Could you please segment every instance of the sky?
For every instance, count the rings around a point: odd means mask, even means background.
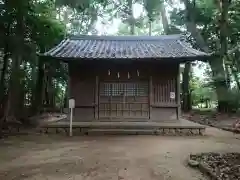
[[[98,34],[101,35],[108,34],[116,34],[118,32],[118,28],[121,23],[121,20],[115,18],[111,24],[103,24],[101,23],[102,19],[99,19],[96,24],[96,29],[98,30]],[[170,6],[166,3],[163,4],[165,5],[168,18],[169,18],[169,11],[170,11],[174,8],[184,9],[184,5],[178,0],[171,0],[173,1],[173,5]],[[133,14],[134,18],[138,18],[142,13],[146,13],[143,6],[141,4],[137,3],[133,4]],[[169,20],[170,22],[170,19]]]
[[[98,35],[102,35],[106,34],[110,35],[111,34],[116,34],[118,32],[118,28],[121,23],[121,20],[116,18],[114,18],[111,24],[103,24],[101,19],[98,20],[95,27],[97,29],[98,33]],[[138,18],[144,11],[143,6],[139,4],[133,4],[133,14],[134,18]]]

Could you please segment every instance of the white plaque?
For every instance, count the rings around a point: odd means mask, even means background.
[[[170,99],[175,99],[175,92],[170,92]]]
[[[74,108],[75,106],[75,100],[73,99],[69,99],[69,108]]]

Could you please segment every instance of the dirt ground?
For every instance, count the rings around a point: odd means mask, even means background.
[[[238,111],[238,113],[228,114],[219,113],[215,111],[207,110],[203,111],[199,110],[193,110],[192,112],[186,113],[183,114],[183,118],[187,119],[194,122],[198,123],[215,127],[220,128],[232,128],[235,123],[239,120],[240,120],[240,115]]]
[[[17,137],[13,137],[0,141],[0,179],[5,180],[15,179],[20,180],[24,179],[29,180],[123,180],[200,180],[207,179],[201,173],[186,166],[186,159],[190,153],[208,152],[212,151],[219,152],[240,152],[240,135],[238,135],[213,128],[207,128],[207,136],[203,137],[174,137],[152,136],[104,136],[72,137],[39,135]]]

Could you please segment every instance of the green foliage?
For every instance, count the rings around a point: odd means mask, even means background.
[[[217,99],[214,88],[210,86],[205,82],[200,79],[201,78],[196,77],[192,77],[191,81],[190,82],[190,86],[193,104],[194,106],[198,106],[200,103],[204,103],[207,99],[208,100],[212,103],[216,102]]]
[[[165,3],[161,0],[144,0],[143,4],[144,4],[145,9],[146,9],[149,21],[151,21],[151,22],[155,20],[155,18],[157,18],[160,14],[160,9],[162,5],[162,3]]]
[[[39,47],[40,51],[43,52],[54,46],[55,44],[59,42],[59,40],[64,38],[65,32],[65,28],[64,24],[60,22],[56,19],[56,15],[54,7],[52,3],[49,3],[49,1],[44,1],[46,2],[42,2],[34,3],[32,7],[32,13],[28,16],[26,18],[27,24],[29,28],[29,36],[34,44],[35,42],[38,48]]]
[[[61,41],[66,33],[65,30],[65,25],[56,18],[56,9],[53,1],[47,0],[43,1],[27,0],[17,1],[11,0],[9,1],[4,1],[0,6],[0,31],[5,32],[1,34],[4,41],[1,41],[0,48],[7,54],[9,58],[7,62],[7,70],[4,75],[2,71],[0,75],[7,78],[1,79],[1,81],[6,81],[5,95],[11,93],[12,89],[17,93],[16,97],[20,104],[13,104],[11,108],[14,106],[19,106],[14,108],[20,111],[26,106],[32,106],[36,90],[39,69],[38,64],[38,52],[44,52],[52,47]],[[63,68],[61,62],[51,62],[55,68],[53,73],[53,78],[51,81],[55,80],[60,84],[66,85],[67,76],[66,75],[66,68]],[[16,83],[11,85],[11,82],[14,77]],[[13,65],[18,61],[20,66]],[[0,103],[4,103],[1,95]],[[0,59],[0,63],[2,63],[2,59]]]
[[[68,6],[74,9],[76,9],[82,12],[83,11],[91,7],[92,5],[96,3],[101,4],[105,6],[109,3],[108,2],[107,0],[55,0],[55,5],[58,7],[64,6]]]

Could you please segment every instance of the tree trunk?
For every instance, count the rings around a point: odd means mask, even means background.
[[[182,85],[183,95],[182,93],[183,97],[182,97],[183,99],[183,111],[187,112],[191,110],[192,108],[191,98],[190,85],[189,87],[190,77],[191,63],[189,62],[185,64],[185,66],[183,74],[183,80]]]
[[[209,108],[209,107],[208,104],[209,106],[208,99],[205,99],[205,108]]]
[[[221,100],[218,105],[218,110],[221,112],[225,112],[230,111],[229,102],[228,90],[230,86],[230,74],[227,68],[228,68],[228,65],[227,65],[225,60],[229,57],[227,57],[228,45],[228,39],[227,41],[228,35],[228,14],[229,4],[229,0],[221,0],[220,9],[221,15],[219,24],[220,34],[220,58],[222,65],[225,64],[225,72],[223,68],[222,72],[224,72],[222,75],[218,74],[222,77],[218,77],[220,78],[220,81],[218,83],[221,89],[219,90],[221,94],[221,97],[225,97],[226,98],[221,98]],[[221,76],[225,75],[227,76],[223,77]]]
[[[31,114],[33,109],[34,109],[33,105],[34,107],[34,102],[36,95],[35,96],[36,91],[37,77],[37,64],[34,62],[35,63],[31,63],[31,75],[32,79],[30,85],[30,90],[29,94],[30,92],[29,102],[28,102],[31,106]],[[36,61],[36,59],[33,60]]]
[[[5,42],[4,54],[3,61],[3,66],[1,74],[0,85],[0,99],[1,109],[4,108],[5,99],[6,95],[6,76],[8,64],[9,54],[8,48],[8,44],[9,43]]]
[[[5,112],[4,112],[6,107],[7,101],[6,103],[7,98],[6,94],[5,90],[6,92],[6,77],[8,62],[8,58],[9,56],[8,51],[8,47],[5,43],[4,53],[3,62],[3,66],[1,74],[0,85],[0,137],[1,135],[1,131],[3,127],[4,123],[5,119],[6,120],[5,116]]]
[[[130,25],[130,34],[133,35],[135,34],[135,22],[133,14],[133,4],[132,0],[128,0],[129,13]]]
[[[67,83],[65,90],[65,92],[63,102],[63,107],[66,108],[68,107],[68,101],[69,97],[68,99],[69,94],[69,90],[68,85]]]
[[[231,56],[228,58],[231,58],[232,64],[230,64],[230,67],[235,81],[237,85],[238,91],[240,91],[240,82],[238,76],[238,72],[240,72],[240,69],[238,64],[236,60],[238,58],[236,54],[234,55],[236,56],[232,58]]]
[[[183,1],[185,5],[186,10],[185,11],[185,20],[187,29],[195,39],[198,46],[205,52],[209,52],[209,49],[203,38],[201,34],[198,30],[195,22],[194,7],[189,0],[183,0]]]
[[[214,82],[216,88],[216,92],[218,100],[218,110],[222,112],[223,111],[228,108],[227,101],[228,93],[229,95],[228,88],[226,83],[225,72],[223,66],[223,59],[221,58],[213,58],[208,60],[211,68]],[[195,22],[194,13],[194,8],[193,4],[190,3],[189,0],[183,0],[186,8],[186,15],[185,13],[186,19],[186,25],[187,29],[195,39],[197,44],[200,48],[202,50],[205,52],[209,52],[209,49],[203,38],[201,34],[198,30]]]
[[[19,102],[18,107],[18,109],[20,113],[18,113],[18,118],[21,118],[22,119],[26,117],[26,110],[25,106],[26,108],[25,96],[27,92],[26,88],[25,90],[26,85],[24,84],[27,82],[23,81],[20,84],[19,91],[18,104]]]
[[[149,36],[151,36],[152,32],[152,23],[149,19]]]
[[[226,55],[227,57],[228,45],[228,40],[227,42],[228,36],[228,16],[229,4],[230,6],[229,0],[220,0],[222,1],[221,6],[221,16],[219,24],[220,34],[220,46],[221,44],[220,54],[222,57],[223,59]]]
[[[17,24],[16,25],[16,46],[15,50],[13,54],[10,81],[9,93],[8,98],[9,98],[8,103],[8,107],[6,110],[6,115],[5,113],[6,120],[10,119],[14,119],[18,118],[20,112],[18,107],[19,105],[19,99],[20,77],[20,65],[22,61],[22,57],[24,42],[24,25],[23,6],[25,5],[20,5],[20,7],[17,7],[16,13],[17,11],[16,20]]]
[[[22,61],[21,55],[17,54],[13,59],[12,68],[11,67],[12,71],[10,78],[10,85],[8,97],[9,101],[8,102],[8,109],[6,112],[5,116],[6,118],[10,117],[16,119],[19,113],[18,109],[19,101],[20,90],[19,92],[20,85],[19,76],[19,70],[21,59]]]
[[[229,4],[230,6],[229,0],[221,0],[220,9],[221,15],[219,23],[220,35],[220,58],[223,59],[225,65],[226,79],[227,80],[226,83],[229,89],[230,85],[230,74],[228,70],[228,66],[226,62],[227,62],[228,58],[227,52],[228,50],[228,16]]]
[[[231,83],[231,76],[230,67],[226,62],[225,64],[225,68],[226,78],[225,76],[226,80],[226,84],[228,89],[230,89]]]
[[[34,92],[35,90],[34,94],[32,111],[33,114],[38,113],[41,111],[43,103],[43,92],[44,76],[44,63],[42,59],[38,59],[38,73],[37,77],[36,86]]]
[[[228,108],[229,94],[229,93],[226,81],[225,72],[223,66],[223,59],[219,58],[215,58],[211,60],[210,59],[209,63],[212,70],[213,80],[214,84],[216,88],[216,92],[218,100],[218,111],[221,112],[226,112]]]
[[[45,80],[46,78],[45,82],[44,87],[45,85],[45,105],[46,105],[48,109],[50,109],[54,108],[54,96],[53,98],[54,94],[53,79],[52,74],[53,69],[51,68],[51,64],[47,63],[45,65]]]
[[[1,73],[0,84],[0,102],[1,110],[4,109],[4,105],[6,102],[6,85],[7,87],[6,81],[6,77],[9,61],[8,62],[10,54],[9,49],[9,34],[11,22],[8,22],[6,27],[4,29],[4,35],[5,33],[4,42],[4,49],[3,64]],[[7,16],[7,10],[9,9],[6,9],[6,13],[5,16]],[[6,4],[6,8],[8,5]],[[6,3],[7,3],[8,2],[4,2]]]
[[[236,82],[238,91],[240,91],[240,84],[238,76],[238,73],[239,71],[235,69],[236,68],[232,65],[230,65],[231,70],[235,81]]]
[[[167,17],[164,3],[162,3],[160,9],[162,23],[164,31],[165,34],[169,34],[170,32],[169,24],[168,21]]]
[[[49,70],[49,71],[47,75],[48,77],[48,82],[47,86],[48,84],[47,91],[48,95],[49,99],[48,98],[49,104],[49,108],[52,109],[54,108],[54,85],[52,75],[52,69],[50,65]]]

